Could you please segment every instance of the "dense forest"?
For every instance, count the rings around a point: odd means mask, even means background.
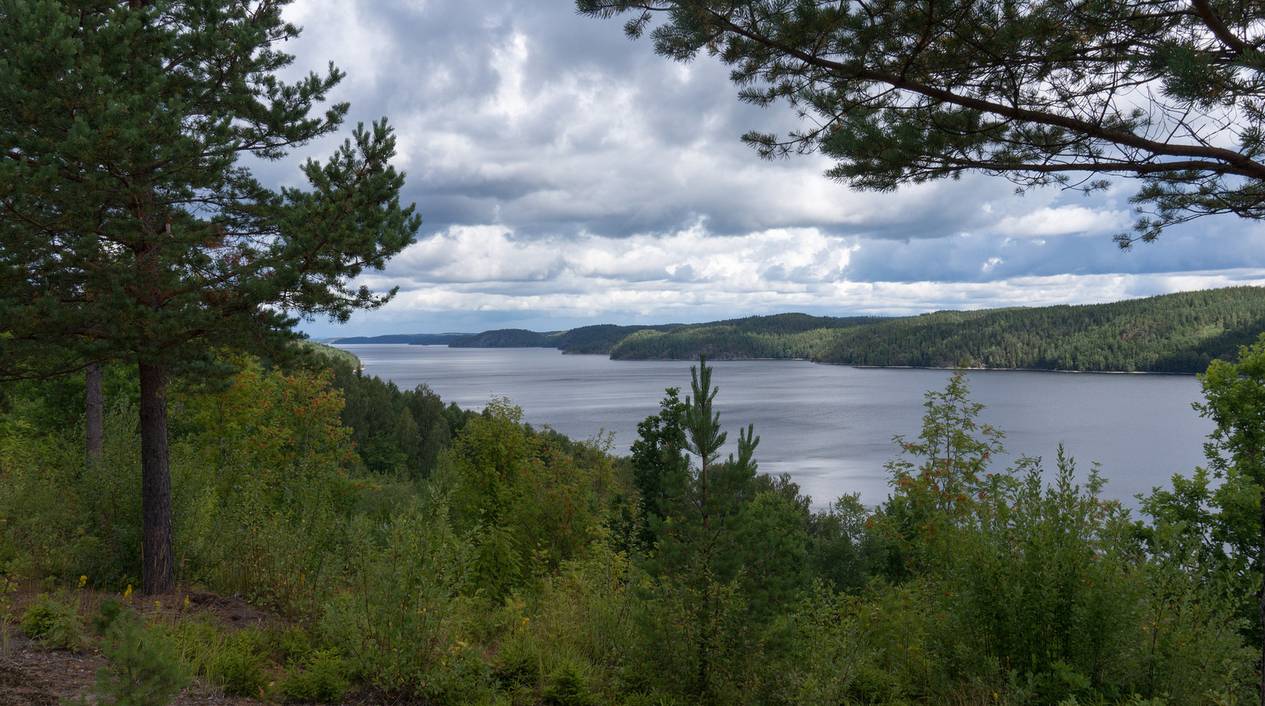
[[[612,349],[611,357],[627,359],[668,358],[688,359],[704,354],[716,357],[806,358],[820,362],[851,365],[991,368],[1096,371],[1200,372],[1214,359],[1227,357],[1265,330],[1265,290],[1253,286],[1180,293],[1106,304],[939,312],[912,317],[857,321],[849,325],[823,326],[806,330],[760,329],[744,320],[689,326],[667,333],[643,333],[628,337]]]
[[[1105,304],[937,312],[911,317],[825,317],[796,314],[757,316],[708,323],[653,326],[598,325],[557,332],[540,333],[519,329],[505,329],[464,336],[442,342],[458,347],[555,347],[566,353],[609,354],[612,359],[694,359],[702,355],[717,359],[793,358],[845,365],[1032,369],[1049,370],[1193,373],[1204,370],[1212,359],[1226,358],[1265,330],[1265,288],[1233,287],[1172,294]],[[440,343],[429,339],[403,340],[410,336],[336,339],[340,343]]]
[[[760,316],[684,326],[669,332],[642,332],[623,339],[609,351],[612,359],[693,359],[702,355],[717,359],[778,358],[818,359],[817,353],[841,330],[875,325],[887,320],[879,317],[820,317],[793,313],[768,316]]]
[[[528,427],[510,401],[496,399],[478,414],[443,402],[424,386],[410,391],[361,373],[348,357],[316,349],[284,366],[243,356],[223,361],[237,370],[223,385],[181,381],[172,389],[172,440],[177,591],[139,598],[139,523],[135,381],[120,368],[106,369],[107,433],[103,456],[85,465],[80,377],[0,386],[0,570],[8,586],[0,617],[38,649],[103,654],[106,667],[83,691],[107,703],[164,704],[178,691],[280,702],[551,704],[1229,704],[1251,699],[1255,674],[1256,516],[1239,511],[1256,486],[1232,455],[1236,417],[1221,403],[1237,399],[1243,372],[1260,388],[1265,342],[1244,351],[1243,366],[1221,364],[1205,378],[1209,411],[1225,434],[1209,441],[1210,466],[1220,470],[1217,485],[1201,470],[1144,499],[1139,517],[1098,494],[1110,469],[1086,471],[1068,455],[999,468],[1003,432],[981,424],[964,375],[927,394],[922,432],[893,444],[888,500],[868,509],[855,497],[808,499],[790,477],[760,473],[758,430],[738,425],[736,454],[719,456],[728,424],[711,408],[718,393],[741,380],[719,380],[702,364],[643,421],[631,449],[615,449]],[[268,618],[245,625],[227,623],[214,608],[241,600]]]

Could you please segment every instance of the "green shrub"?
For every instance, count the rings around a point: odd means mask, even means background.
[[[256,697],[265,691],[268,680],[269,663],[266,634],[256,629],[250,628],[233,631],[228,631],[208,619],[192,619],[169,625],[166,630],[180,660],[191,671],[228,695]]]
[[[282,664],[303,663],[312,655],[315,650],[312,638],[306,630],[296,624],[278,629],[269,635],[271,646]]]
[[[442,502],[420,504],[396,517],[388,528],[373,527],[367,522],[356,523],[350,583],[354,590],[342,593],[326,604],[320,625],[323,640],[342,649],[351,675],[386,693],[444,702],[466,702],[478,700],[477,693],[491,685],[491,673],[465,629],[471,610],[459,594],[465,583],[469,546],[451,531]]]
[[[590,706],[598,702],[588,687],[589,678],[583,666],[573,661],[564,661],[548,675],[542,695],[542,703],[552,706]]]
[[[83,437],[72,428],[38,433],[21,420],[0,421],[0,563],[5,572],[27,579],[55,578],[61,584],[71,583],[84,574],[100,585],[122,586],[139,575],[140,513],[139,476],[131,471],[139,461],[139,451],[134,434],[135,412],[121,406],[107,415],[104,454],[96,472],[83,472]]]
[[[498,683],[507,688],[525,687],[534,688],[540,684],[540,656],[524,638],[508,640],[497,653],[493,671]]]
[[[101,650],[108,663],[98,672],[95,689],[97,706],[166,706],[188,682],[187,672],[180,662],[176,645],[170,637],[160,631],[148,628],[136,614],[111,602],[104,605],[98,625],[103,631]]]
[[[257,697],[263,693],[267,684],[267,658],[260,652],[257,634],[246,629],[226,636],[206,663],[206,678],[230,696]]]
[[[79,650],[85,646],[86,640],[83,622],[78,612],[77,606],[67,600],[60,600],[47,596],[40,596],[24,613],[20,621],[20,627],[27,636],[45,646],[58,649]]]
[[[282,701],[306,703],[336,703],[340,702],[350,686],[345,662],[336,652],[328,650],[318,650],[311,653],[301,667],[289,671],[278,685],[278,691]]]

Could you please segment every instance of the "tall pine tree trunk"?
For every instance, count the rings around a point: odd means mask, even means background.
[[[1265,578],[1263,578],[1262,585],[1258,595],[1258,615],[1261,632],[1260,658],[1258,680],[1259,678],[1259,687],[1260,705],[1265,706]],[[1265,572],[1265,479],[1262,479],[1260,515],[1261,524],[1260,529],[1260,553],[1258,557],[1258,563]]]
[[[143,514],[142,541],[143,560],[142,569],[142,587],[145,594],[169,593],[173,587],[171,482],[168,447],[166,395],[167,380],[165,367],[159,364],[141,361],[139,365],[142,472],[142,510]]]
[[[86,426],[86,453],[90,465],[100,461],[103,453],[104,423],[104,406],[102,386],[102,371],[99,364],[93,362],[85,370],[85,404]]]

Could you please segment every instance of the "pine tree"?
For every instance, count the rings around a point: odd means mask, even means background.
[[[287,0],[177,2],[159,1],[28,0],[0,3],[0,344],[8,376],[43,376],[75,371],[93,363],[122,362],[135,366],[139,378],[143,509],[143,588],[149,593],[169,591],[173,583],[166,392],[173,375],[208,375],[219,369],[222,348],[283,352],[299,316],[327,315],[343,321],[356,309],[380,306],[390,297],[351,283],[363,270],[376,269],[410,242],[421,223],[412,206],[400,206],[403,176],[390,165],[396,142],[384,120],[355,130],[327,162],[301,165],[309,188],[270,188],[252,174],[252,165],[284,158],[290,150],[337,131],[349,108],[344,102],[312,114],[344,76],[335,68],[285,84],[277,74],[293,61],[279,46],[300,32],[281,17]]]
[[[1089,2],[983,0],[828,2],[781,0],[576,0],[581,13],[604,17],[627,13],[626,32],[635,38],[649,30],[657,53],[685,63],[706,52],[728,64],[742,100],[761,107],[785,101],[806,124],[786,136],[752,131],[742,137],[765,158],[819,152],[837,161],[827,175],[858,188],[880,190],[977,171],[1005,176],[1023,187],[1053,184],[1088,191],[1108,188],[1112,177],[1135,178],[1143,184],[1133,199],[1141,211],[1134,233],[1118,235],[1120,245],[1155,239],[1164,227],[1208,214],[1233,214],[1250,219],[1264,219],[1265,111],[1261,111],[1264,34],[1260,3],[1231,0],[1105,0]]]
[[[710,527],[709,476],[712,467],[728,435],[720,426],[719,413],[713,411],[713,401],[719,389],[711,384],[712,369],[707,366],[705,356],[700,356],[699,366],[691,368],[691,396],[687,397],[684,423],[688,450],[699,457],[698,483],[699,487],[699,503],[704,531]]]

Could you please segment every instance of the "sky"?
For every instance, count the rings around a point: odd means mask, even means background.
[[[1128,199],[1137,184],[1124,180],[1092,196],[1050,188],[1019,193],[1005,179],[979,175],[903,188],[893,193],[858,192],[822,176],[830,161],[816,155],[764,161],[738,139],[750,129],[787,132],[798,120],[785,105],[760,109],[739,102],[725,66],[706,56],[686,65],[655,55],[649,42],[625,38],[620,21],[580,17],[569,0],[299,0],[286,11],[304,34],[284,48],[296,56],[290,75],[323,70],[331,61],[348,75],[330,98],[352,103],[347,127],[386,116],[398,135],[396,166],[407,174],[403,200],[415,203],[424,220],[416,242],[362,281],[375,289],[400,288],[392,303],[339,325],[318,319],[300,327],[314,337],[523,328],[554,330],[594,323],[692,322],[780,312],[902,315],[935,310],[1096,302],[1236,284],[1265,284],[1265,225],[1226,216],[1194,221],[1166,232],[1158,242],[1121,252],[1110,239],[1134,220]],[[265,179],[299,186],[298,158],[265,165]],[[345,135],[300,149],[297,158],[326,156]]]

